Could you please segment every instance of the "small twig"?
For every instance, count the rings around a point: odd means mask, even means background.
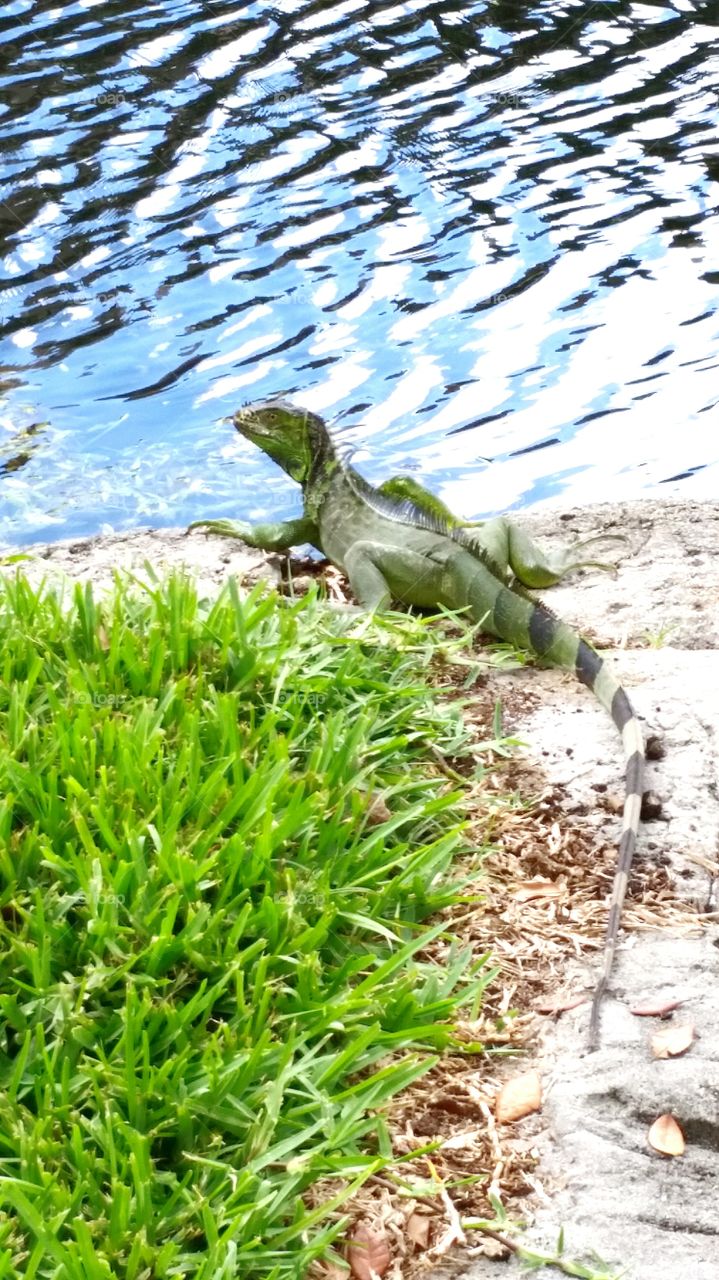
[[[454,1243],[467,1244],[467,1238],[464,1231],[459,1213],[453,1203],[432,1161],[427,1159],[427,1163],[433,1181],[436,1185],[441,1199],[444,1205],[448,1220],[448,1227],[441,1237],[433,1247],[431,1252],[436,1256],[444,1256]]]
[[[521,1256],[522,1250],[520,1246],[501,1233],[490,1227],[473,1223],[472,1228],[480,1231],[485,1235],[494,1240],[513,1254]]]
[[[605,1270],[599,1271],[582,1263],[563,1258],[561,1242],[558,1251],[553,1254],[535,1251],[515,1242],[483,1221],[469,1220],[463,1225],[469,1230],[477,1231],[494,1240],[531,1267],[536,1268],[548,1266],[554,1267],[565,1275],[583,1280],[619,1280],[616,1273],[611,1273]]]

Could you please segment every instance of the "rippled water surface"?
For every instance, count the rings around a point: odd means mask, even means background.
[[[2,275],[0,286],[0,540],[11,544],[144,524],[180,524],[203,515],[286,516],[299,506],[293,484],[219,419],[241,403],[281,392],[332,419],[370,479],[413,471],[468,517],[561,497],[578,502],[650,494],[717,495],[719,475],[719,5],[699,0],[633,4],[571,0],[375,3],[292,0],[279,6],[87,0],[71,4],[11,0],[0,11],[0,132]]]

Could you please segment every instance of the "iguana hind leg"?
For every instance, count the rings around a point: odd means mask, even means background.
[[[418,553],[404,546],[376,543],[369,540],[357,540],[345,553],[344,564],[353,592],[363,607],[374,612],[388,609],[393,599],[403,604],[438,605],[437,576],[441,569],[428,553]]]
[[[610,541],[627,541],[622,535],[600,535],[578,542],[556,554],[544,552],[523,529],[503,516],[485,523],[475,539],[487,552],[493,563],[504,572],[510,571],[523,585],[532,588],[542,588],[554,585],[567,574],[580,567],[593,567],[608,571],[614,571],[616,566],[612,563],[583,558],[580,553],[594,543]]]
[[[409,499],[420,511],[444,521],[449,528],[482,530],[473,535],[473,540],[486,550],[494,566],[507,576],[511,573],[524,585],[535,588],[547,587],[555,584],[567,574],[580,567],[593,567],[612,572],[615,568],[614,563],[582,558],[580,553],[594,543],[612,541],[627,541],[622,535],[600,535],[578,542],[556,554],[544,552],[523,529],[504,517],[488,521],[469,521],[458,517],[439,499],[411,476],[397,475],[384,482],[378,489],[382,494],[400,501]]]

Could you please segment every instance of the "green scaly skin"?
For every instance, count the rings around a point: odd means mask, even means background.
[[[598,562],[565,556],[553,561],[521,530],[504,517],[469,528],[412,478],[396,477],[376,490],[339,456],[324,422],[316,415],[282,401],[268,401],[239,410],[232,418],[237,431],[264,451],[303,487],[304,516],[287,522],[250,525],[229,520],[197,521],[192,526],[243,539],[248,545],[278,552],[310,542],[347,575],[355,595],[364,609],[383,610],[394,600],[409,605],[465,610],[482,629],[516,646],[533,652],[545,663],[573,671],[607,710],[622,737],[625,756],[625,798],[622,829],[607,928],[602,972],[594,992],[590,1021],[590,1046],[596,1044],[601,1000],[611,974],[621,915],[640,817],[645,757],[642,730],[629,698],[605,661],[589,644],[530,595],[527,588],[550,587],[573,568]]]

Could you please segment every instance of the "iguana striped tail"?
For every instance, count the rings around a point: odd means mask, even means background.
[[[621,917],[640,819],[645,761],[644,741],[640,723],[628,696],[608,665],[585,640],[580,640],[575,663],[576,677],[593,691],[602,705],[609,713],[622,738],[625,757],[625,794],[621,836],[606,930],[602,972],[596,985],[591,1008],[589,1035],[590,1047],[594,1047],[598,1036],[601,1001],[610,977],[615,954]]]
[[[590,1018],[589,1045],[594,1048],[598,1032],[601,1001],[610,977],[614,959],[622,910],[639,826],[642,799],[645,756],[642,729],[629,698],[606,661],[585,641],[541,603],[534,600],[516,584],[496,590],[493,606],[487,611],[486,602],[489,597],[483,571],[475,566],[473,580],[464,579],[467,601],[474,617],[487,630],[516,645],[530,649],[551,665],[573,670],[578,679],[592,691],[611,717],[622,738],[625,758],[625,794],[622,829],[605,938],[602,972],[594,992]]]

